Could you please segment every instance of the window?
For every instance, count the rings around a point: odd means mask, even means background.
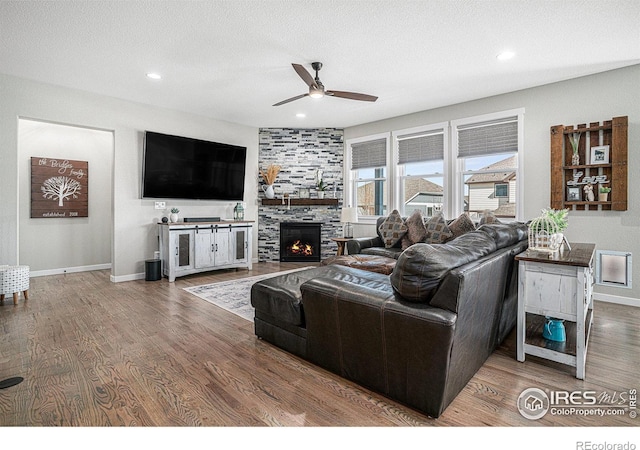
[[[488,209],[503,220],[518,220],[522,215],[522,177],[519,163],[523,149],[524,108],[423,126],[347,140],[345,156],[345,206],[357,206],[359,221],[369,222],[396,209],[405,217],[420,209],[425,216],[431,216],[440,210],[448,218],[454,218],[466,211],[476,220]]]
[[[445,132],[447,123],[427,127],[423,127],[398,131],[393,133],[394,141],[394,160],[397,160],[397,180],[394,184],[397,193],[395,201],[395,208],[403,215],[407,216],[419,209],[424,215],[429,217],[439,211],[443,211],[445,192],[445,163],[444,159],[445,151]]]
[[[495,197],[499,198],[500,197],[508,197],[508,184],[495,184],[495,189],[494,193]]]
[[[388,170],[387,166],[388,142],[388,133],[372,136],[366,138],[350,140],[347,144],[348,152],[345,162],[349,168],[349,174],[348,179],[350,184],[347,198],[351,200],[350,204],[356,207],[360,218],[380,216],[388,214],[388,187],[387,178]]]
[[[518,110],[460,120],[452,122],[453,136],[453,146],[456,151],[456,164],[454,194],[452,205],[455,216],[465,210],[474,219],[479,219],[484,211],[491,210],[496,216],[508,220],[514,220],[521,215],[522,203],[519,199],[521,192],[521,179],[518,160],[522,145],[523,111]]]

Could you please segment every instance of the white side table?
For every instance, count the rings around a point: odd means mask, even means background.
[[[576,367],[576,377],[584,380],[586,358],[589,334],[593,318],[593,303],[592,299],[593,279],[593,261],[596,245],[585,243],[571,243],[571,250],[552,253],[528,250],[516,256],[519,266],[518,306],[517,325],[517,359],[523,363],[526,353]],[[565,320],[566,333],[567,337],[565,342],[550,341],[542,337],[545,316]]]
[[[0,267],[0,302],[3,302],[6,294],[13,294],[13,304],[17,306],[19,293],[22,292],[26,301],[28,300],[29,280],[29,266],[10,266],[4,265]]]

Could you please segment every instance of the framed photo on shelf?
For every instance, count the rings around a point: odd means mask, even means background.
[[[567,187],[567,201],[581,201],[581,191],[580,187]]]
[[[609,164],[609,145],[605,145],[603,146],[599,146],[591,147],[590,158],[590,164],[594,165],[599,164]]]
[[[299,196],[299,198],[304,199],[310,198],[310,189],[308,188],[300,188],[298,192]]]

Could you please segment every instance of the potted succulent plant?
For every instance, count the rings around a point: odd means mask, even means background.
[[[180,211],[178,208],[174,207],[169,211],[171,211],[170,218],[170,222],[175,223],[177,223],[179,219],[178,214]]]
[[[599,187],[598,196],[598,201],[603,202],[609,201],[608,200],[608,196],[611,191],[611,187],[601,186]]]

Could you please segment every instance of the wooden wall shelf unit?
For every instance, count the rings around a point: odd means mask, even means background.
[[[602,123],[593,122],[588,125],[580,124],[575,127],[560,125],[552,126],[550,130],[551,146],[551,193],[550,206],[554,209],[560,209],[567,208],[577,210],[608,210],[623,211],[627,210],[628,160],[628,116],[621,116]],[[609,161],[604,164],[599,163],[591,164],[590,157],[591,149],[598,146],[609,146]],[[593,184],[595,201],[587,201],[583,190],[587,177],[603,177],[607,179],[601,183]],[[580,158],[580,164],[572,166],[572,149],[569,137],[577,132],[581,133],[579,142],[578,151]],[[598,201],[598,192],[600,185],[612,188],[606,201]],[[579,188],[579,199],[573,200],[568,199],[568,187],[574,187]]]
[[[332,198],[319,199],[315,198],[297,198],[285,199],[279,198],[281,199],[262,199],[262,205],[265,206],[331,206],[338,206],[338,199]]]

